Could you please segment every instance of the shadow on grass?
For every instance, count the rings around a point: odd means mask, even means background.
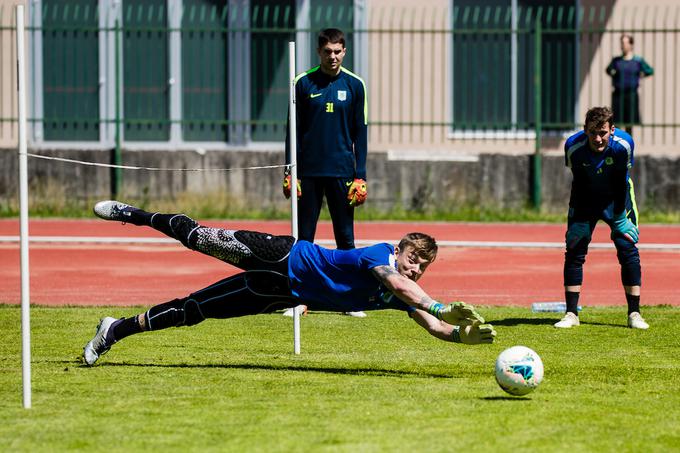
[[[208,363],[204,364],[196,363],[142,363],[120,362],[106,362],[90,367],[78,361],[60,361],[60,363],[76,365],[80,368],[121,367],[157,368],[216,369],[256,370],[309,372],[333,374],[361,376],[406,377],[443,378],[457,378],[468,377],[477,373],[443,373],[420,371],[412,371],[377,368],[349,368],[284,365],[275,365],[244,363]]]
[[[554,318],[509,318],[494,320],[487,320],[488,323],[494,326],[506,326],[529,325],[552,325],[561,319],[561,315]],[[584,321],[580,318],[580,324],[585,325],[602,326],[613,327],[628,328],[625,324],[602,323],[600,322]]]
[[[478,399],[489,401],[522,401],[520,402],[527,401],[531,401],[531,398],[524,396],[490,396],[486,397],[481,397]]]
[[[554,319],[550,318],[509,318],[494,320],[487,320],[487,323],[491,324],[494,326],[514,326],[522,324],[531,325],[551,325],[558,321],[562,317]]]

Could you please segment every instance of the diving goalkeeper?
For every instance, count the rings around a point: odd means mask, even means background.
[[[129,318],[102,317],[93,339],[84,346],[83,358],[86,364],[92,365],[117,342],[130,335],[173,327],[196,325],[209,317],[223,319],[271,312],[304,304],[311,310],[344,312],[348,311],[394,309],[405,311],[419,325],[439,339],[464,344],[492,343],[497,332],[469,305],[459,301],[445,306],[430,298],[416,283],[437,255],[437,246],[433,237],[420,233],[408,233],[395,248],[386,242],[351,250],[329,250],[306,241],[297,241],[291,236],[277,236],[256,232],[205,227],[183,214],[152,213],[115,201],[103,201],[95,204],[94,211],[100,218],[151,227],[177,240],[190,249],[215,257],[245,271],[227,278],[187,296],[154,306],[145,312]]]

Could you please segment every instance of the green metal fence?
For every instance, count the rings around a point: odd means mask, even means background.
[[[578,8],[573,0],[519,1],[514,9],[501,0],[456,0],[444,8],[412,6],[399,8],[383,4],[358,8],[353,1],[312,0],[308,10],[298,11],[294,0],[255,0],[236,2],[225,0],[124,0],[102,6],[102,0],[39,0],[40,9],[30,8],[31,71],[33,99],[30,118],[37,141],[190,143],[205,142],[240,144],[283,140],[287,111],[287,41],[296,39],[304,56],[300,71],[316,64],[315,37],[321,27],[336,26],[347,32],[348,48],[345,66],[367,79],[372,144],[381,148],[396,143],[448,145],[460,139],[498,137],[507,140],[542,138],[578,128],[586,107],[611,103],[611,81],[604,71],[611,57],[619,53],[618,39],[623,31],[635,34],[639,46],[635,49],[655,67],[655,75],[643,84],[643,124],[636,129],[644,141],[671,146],[678,145],[680,122],[677,91],[680,47],[680,7],[640,9],[650,21],[631,11],[603,6]],[[2,122],[15,121],[12,115],[3,114]],[[536,151],[546,144],[536,139]]]

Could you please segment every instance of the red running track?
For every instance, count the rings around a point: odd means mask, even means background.
[[[185,295],[236,272],[231,266],[178,245],[157,244],[139,245],[122,245],[79,243],[32,243],[30,247],[31,302],[36,304],[107,305],[151,305]],[[421,281],[422,286],[434,297],[444,301],[463,300],[476,304],[529,306],[532,302],[563,300],[562,279],[563,250],[554,248],[520,248],[442,247],[438,258]],[[503,224],[362,222],[356,226],[356,238],[395,242],[408,231],[423,231],[443,241],[562,242],[565,226],[549,224]],[[641,250],[643,270],[643,305],[669,304],[680,305],[677,281],[680,258],[680,249],[670,250]],[[619,268],[614,249],[592,249],[588,256],[581,304],[586,305],[625,305],[619,278]],[[164,237],[152,229],[98,220],[32,220],[29,227],[30,236],[115,237]],[[20,277],[19,246],[18,242],[0,242],[0,303],[20,303]],[[644,225],[641,234],[642,243],[680,244],[680,226]],[[285,234],[290,230],[287,222],[238,221],[234,222],[204,222],[208,225]],[[0,220],[0,236],[19,236],[18,220]],[[595,232],[594,243],[609,243],[607,227],[601,224]],[[320,222],[317,239],[332,239],[332,231],[328,222]]]

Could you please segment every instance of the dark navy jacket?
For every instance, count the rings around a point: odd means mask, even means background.
[[[613,209],[613,213],[621,213],[626,207],[626,202],[632,187],[629,175],[629,169],[633,167],[634,157],[634,143],[632,137],[624,131],[615,128],[606,149],[600,153],[592,151],[588,143],[588,138],[583,130],[568,138],[565,144],[565,163],[571,169],[573,176],[570,203],[570,207],[582,221],[586,217],[598,216],[606,209]]]
[[[367,134],[367,99],[364,81],[351,72],[343,68],[337,76],[332,77],[324,74],[318,66],[296,77],[295,88],[297,119],[297,152],[298,178],[313,177],[366,178]],[[286,142],[286,163],[290,162],[290,143],[287,135]]]
[[[606,71],[613,79],[613,85],[616,90],[635,90],[638,88],[641,75],[650,76],[654,73],[653,68],[641,57],[636,55],[630,60],[625,60],[622,56],[614,57],[606,69]]]

